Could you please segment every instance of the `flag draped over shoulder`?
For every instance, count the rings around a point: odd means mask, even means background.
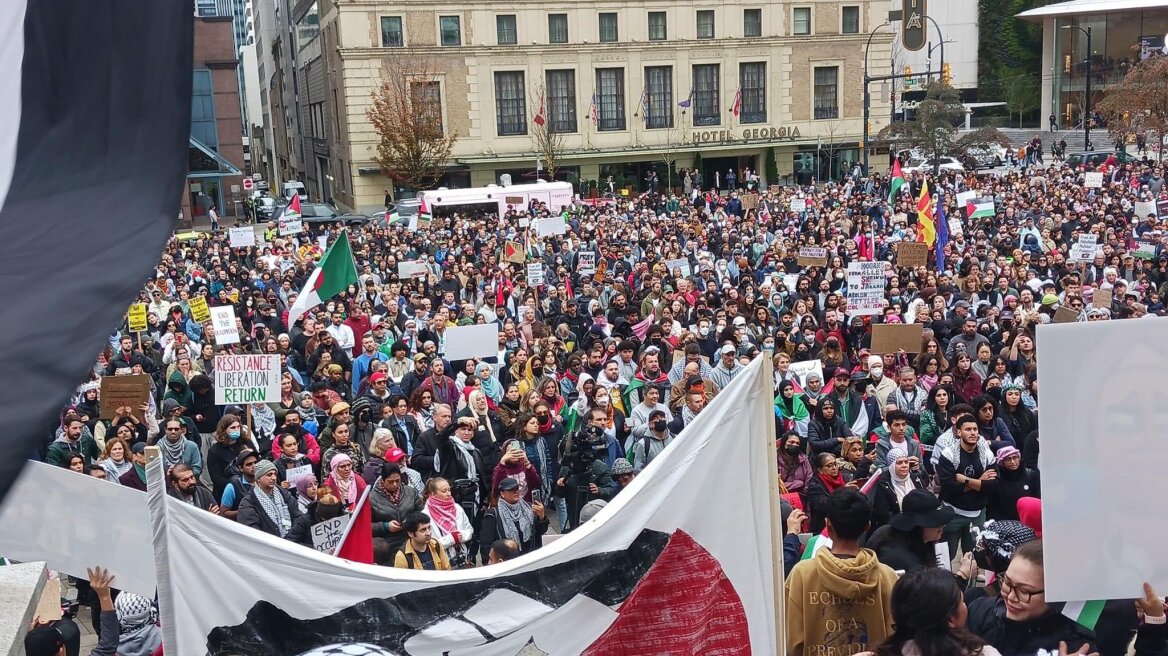
[[[0,416],[17,419],[3,437],[6,457],[0,461],[0,500],[7,493],[28,456],[32,456],[47,427],[55,426],[68,391],[80,381],[156,263],[179,213],[188,161],[192,86],[193,12],[189,2],[118,3],[110,0],[2,1],[0,7],[0,221],[5,237],[0,247],[0,278],[6,281],[0,301],[6,316],[27,319],[5,321],[0,332],[0,379],[10,383],[0,397]]]
[[[923,182],[921,190],[917,200],[918,222],[918,241],[923,242],[932,247],[936,240],[936,228],[932,205],[932,199],[930,195],[927,182]]]
[[[340,654],[362,642],[392,653],[468,656],[655,654],[669,644],[671,653],[778,654],[779,618],[784,617],[777,526],[772,367],[767,358],[756,358],[640,475],[589,522],[544,547],[501,564],[443,572],[388,569],[347,562],[240,525],[167,496],[160,482],[165,474],[161,457],[148,465],[150,509],[165,649],[168,656],[247,654],[254,656],[294,655],[325,646]]]
[[[347,230],[331,244],[309,278],[288,314],[288,324],[292,325],[310,309],[335,296],[352,284],[357,283],[357,272],[353,258]]]

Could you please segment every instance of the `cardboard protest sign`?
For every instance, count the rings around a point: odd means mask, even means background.
[[[191,298],[189,305],[192,317],[195,321],[201,324],[210,320],[210,312],[205,295],[200,295]]]
[[[112,419],[116,417],[117,408],[129,406],[133,415],[140,421],[145,421],[140,407],[149,401],[152,381],[148,374],[131,374],[127,375],[103,376],[100,380],[100,419]]]
[[[486,323],[488,324],[460,326],[448,328],[445,334],[445,358],[450,361],[497,356],[499,349],[498,339],[499,331],[498,323]]]
[[[300,234],[303,230],[303,222],[299,219],[281,219],[278,223],[278,234],[281,236],[287,236]]]
[[[223,345],[232,344],[236,344],[240,341],[237,323],[233,307],[228,305],[211,308],[211,319],[213,327],[215,344]]]
[[[896,266],[901,267],[910,267],[927,266],[929,250],[929,246],[922,242],[914,242],[902,241],[897,243],[896,248]]]
[[[1077,321],[1080,315],[1080,313],[1066,306],[1059,306],[1056,310],[1051,322],[1057,324],[1064,323],[1073,323]]]
[[[813,246],[803,246],[798,249],[797,263],[801,266],[826,266],[828,261],[828,252],[826,248]]]
[[[526,279],[528,284],[534,286],[539,286],[545,283],[544,277],[543,264],[542,262],[533,262],[526,265]]]
[[[1103,185],[1103,172],[1087,172],[1084,176],[1084,188],[1101,188]]]
[[[873,324],[872,328],[871,353],[878,354],[895,353],[901,350],[913,354],[919,352],[921,347],[923,327],[921,324]]]
[[[314,549],[326,553],[332,553],[340,542],[342,536],[349,519],[349,515],[343,515],[312,525],[311,533]]]
[[[884,293],[886,281],[884,274],[884,262],[850,262],[847,269],[847,292],[848,316],[880,315],[883,310],[884,304]]]
[[[510,241],[505,241],[503,248],[504,261],[517,264],[523,264],[526,259],[526,254],[522,242]]]
[[[1092,296],[1092,306],[1096,308],[1105,308],[1110,309],[1113,298],[1113,292],[1109,289],[1096,289]]]
[[[243,227],[233,227],[229,229],[229,243],[231,248],[245,248],[255,246],[256,242],[256,236],[253,228],[248,225]]]
[[[397,268],[398,277],[404,279],[423,279],[426,277],[428,270],[425,262],[418,262],[404,261],[398,263]]]
[[[577,272],[582,275],[589,275],[595,273],[596,269],[596,252],[579,252],[577,258]]]
[[[741,197],[742,206],[744,210],[757,209],[759,202],[759,198],[757,194],[746,194]]]
[[[130,306],[127,313],[128,328],[130,332],[141,332],[146,331],[148,327],[147,312],[147,306],[143,303],[138,303]]]
[[[214,360],[214,379],[215,401],[217,405],[279,402],[281,397],[281,358],[277,355],[217,355]]]

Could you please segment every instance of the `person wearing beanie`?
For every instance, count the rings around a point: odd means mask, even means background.
[[[1022,461],[1021,453],[1013,444],[999,448],[995,455],[998,473],[998,480],[988,493],[987,517],[991,519],[1004,520],[1018,520],[1018,500],[1024,497],[1041,498],[1039,471],[1026,467]]]
[[[239,506],[237,519],[239,523],[278,537],[284,538],[288,535],[294,521],[302,515],[298,502],[285,490],[277,484],[278,478],[275,464],[268,460],[259,460],[254,467],[255,483]]]

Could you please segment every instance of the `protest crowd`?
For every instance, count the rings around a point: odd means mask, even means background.
[[[707,189],[693,173],[677,189],[575,202],[566,208],[516,207],[501,217],[436,212],[427,226],[310,224],[302,234],[282,236],[272,223],[253,247],[232,248],[225,230],[172,238],[136,303],[146,306],[145,328],[116,330],[44,445],[43,461],[145,491],[146,446],[159,446],[173,497],[257,530],[313,548],[313,527],[354,512],[366,497],[376,564],[432,571],[486,565],[540,548],[545,537],[581,526],[653,461],[756,356],[773,359],[778,471],[781,477],[789,654],[1090,654],[1143,656],[1168,652],[1163,601],[1149,588],[1108,604],[1091,629],[1066,616],[1043,596],[1037,325],[1053,322],[1155,318],[1168,312],[1168,194],[1161,164],[1148,160],[1079,171],[1039,155],[1028,166],[987,173],[900,174],[899,164],[885,173],[814,185],[757,188],[757,177],[743,171],[739,188]],[[216,403],[216,356],[266,353],[281,359],[279,403]],[[351,248],[355,276],[342,290],[300,316],[292,310],[323,253],[320,235]],[[452,328],[497,323],[497,352],[480,358],[448,359]],[[133,405],[105,408],[101,390],[123,373],[146,376],[148,393]],[[117,629],[96,613],[123,612],[98,572],[94,628]],[[213,325],[208,312],[231,306],[235,330]],[[564,229],[538,235],[534,225],[562,215]]]

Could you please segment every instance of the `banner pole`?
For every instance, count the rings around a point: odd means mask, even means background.
[[[771,518],[772,558],[776,637],[776,654],[785,655],[786,651],[784,566],[783,531],[780,504],[779,475],[777,461],[776,426],[768,411],[768,416],[763,422],[766,427],[765,433],[768,475],[768,506]],[[764,354],[763,372],[760,374],[759,393],[769,397],[773,392],[773,361]]]

